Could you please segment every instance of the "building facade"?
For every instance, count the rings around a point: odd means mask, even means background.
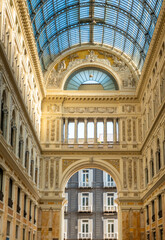
[[[68,182],[66,186],[65,192],[65,196],[68,202],[64,209],[65,213],[64,222],[64,239],[118,239],[118,219],[117,214],[118,210],[115,201],[117,198],[117,192],[116,185],[111,176],[105,172],[98,169],[82,169],[71,177]]]
[[[118,205],[118,240],[124,240],[165,239],[165,93],[165,0],[144,1],[129,0],[111,1],[90,1],[14,0],[0,0],[0,238],[4,240],[8,239],[39,240],[57,239],[62,240],[64,236],[64,207],[67,201],[64,196],[65,186],[70,177],[79,170],[95,168],[105,171],[112,176],[116,184],[118,195],[116,201]],[[84,222],[84,230],[88,223]],[[80,134],[79,128],[83,129]]]

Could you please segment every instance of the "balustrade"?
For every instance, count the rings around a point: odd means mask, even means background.
[[[95,119],[90,118],[86,118],[82,119],[76,118],[75,119],[71,118],[62,118],[61,121],[62,128],[61,133],[62,144],[86,144],[90,145],[97,144],[103,145],[101,144],[115,144],[119,142],[119,128],[118,126],[119,122],[117,118],[108,119],[108,118],[101,119],[99,118],[93,118]],[[103,124],[103,128],[101,134],[99,131],[99,137],[98,134],[98,122],[102,122]],[[83,123],[83,125],[82,130],[78,125],[79,123]],[[90,126],[87,125],[90,123]],[[68,125],[72,124],[72,126]],[[84,131],[81,133],[79,132]],[[82,136],[83,134],[83,137],[79,137]],[[88,132],[91,131],[91,133]],[[64,136],[63,134],[64,131]]]

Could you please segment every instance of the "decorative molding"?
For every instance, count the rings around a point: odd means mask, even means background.
[[[62,172],[64,172],[66,168],[67,168],[73,163],[81,159],[63,159],[62,162]]]
[[[120,160],[118,159],[102,159],[107,162],[115,168],[116,168],[116,169],[120,174]]]

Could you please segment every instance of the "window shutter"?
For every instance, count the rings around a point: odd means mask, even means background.
[[[82,210],[81,209],[82,203],[82,193],[78,193],[78,211]]]
[[[92,238],[93,232],[93,220],[91,219],[89,219],[89,233],[91,234],[91,238]]]
[[[80,219],[78,219],[78,240],[80,238],[80,234],[82,231],[82,227],[81,226],[82,224],[82,220]]]
[[[89,205],[91,209],[91,213],[93,210],[93,193],[89,193]]]
[[[79,183],[79,187],[81,187],[82,177],[82,172],[81,169],[78,173]]]
[[[107,220],[105,218],[103,221],[103,231],[104,237],[103,238],[107,237],[105,236],[107,232]]]
[[[92,187],[93,185],[93,169],[90,169],[89,172],[89,184],[90,182],[89,186]]]
[[[105,211],[107,204],[107,193],[104,192],[103,195],[103,211]]]

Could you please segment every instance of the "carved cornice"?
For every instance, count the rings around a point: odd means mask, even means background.
[[[52,95],[47,95],[47,97],[43,100],[46,102],[52,101],[67,102],[95,102],[96,104],[96,101],[101,102],[128,102],[133,103],[131,102],[137,103],[139,102],[136,96],[132,95],[117,95],[107,96],[103,95],[97,96],[92,96],[88,95],[88,96],[79,95],[75,96],[71,95],[57,95],[59,94],[51,96]]]
[[[44,85],[43,75],[38,54],[34,37],[31,23],[29,14],[26,0],[16,0],[15,2],[18,14],[22,27],[23,28],[21,28],[25,38],[25,41],[27,45],[29,54],[30,54],[31,62],[35,71],[36,78],[39,84],[42,95],[44,97],[46,93]]]

